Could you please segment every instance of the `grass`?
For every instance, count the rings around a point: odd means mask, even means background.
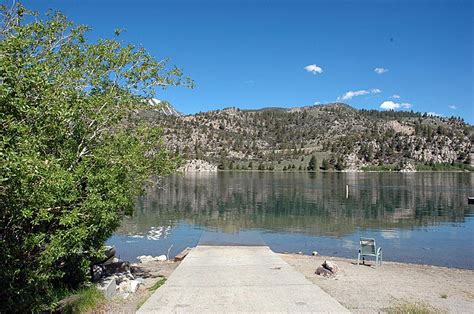
[[[166,278],[160,278],[155,284],[149,288],[147,289],[151,292],[149,293],[152,293],[162,286],[166,281]],[[145,303],[149,296],[148,294],[147,296],[140,300],[136,305],[136,310],[137,310]]]
[[[428,304],[420,302],[416,302],[412,303],[408,302],[404,302],[390,307],[385,309],[386,312],[390,314],[420,314],[439,313],[443,313],[440,310],[435,308]]]
[[[373,165],[367,166],[360,168],[364,171],[399,171],[400,169],[399,165],[395,164],[387,164],[385,165]]]
[[[424,164],[420,163],[415,165],[416,171],[474,171],[474,169],[468,165],[463,163],[446,163]],[[400,165],[396,164],[387,164],[383,165],[371,165],[360,168],[364,171],[400,171]]]
[[[448,297],[448,295],[446,294],[441,294],[441,296],[440,297],[444,299],[447,299]]]
[[[145,297],[141,299],[136,305],[135,309],[138,310],[139,310],[140,307],[145,303],[148,298],[149,297]]]
[[[73,294],[70,298],[71,301],[66,304],[62,312],[67,313],[83,313],[95,308],[102,302],[104,301],[104,295],[94,286],[89,287],[78,290],[74,295]]]
[[[159,288],[166,282],[166,278],[162,278],[156,282],[153,286],[148,289],[152,292],[153,292]]]
[[[462,163],[436,163],[434,164],[420,164],[416,165],[416,170],[419,171],[473,171],[474,169],[474,168],[470,167],[470,165]]]

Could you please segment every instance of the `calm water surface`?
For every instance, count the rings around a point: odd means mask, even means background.
[[[474,196],[473,174],[466,173],[281,173],[224,172],[215,174],[174,175],[162,181],[162,188],[151,189],[139,200],[134,217],[126,218],[118,231],[107,242],[116,246],[119,254],[124,259],[133,260],[139,255],[148,254],[153,255],[168,254],[174,256],[187,246],[194,246],[198,244],[266,244],[276,252],[301,252],[309,254],[316,249],[320,254],[356,258],[359,237],[373,237],[383,249],[384,259],[388,260],[474,269],[474,205],[467,205],[467,196]]]

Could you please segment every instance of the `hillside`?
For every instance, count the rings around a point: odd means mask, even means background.
[[[368,169],[386,169],[399,170],[403,168],[415,166],[423,170],[447,168],[464,169],[471,161],[470,154],[472,149],[473,127],[458,118],[446,118],[411,112],[397,111],[358,110],[342,103],[327,104],[287,109],[283,108],[267,108],[256,110],[242,110],[235,108],[230,108],[184,116],[173,114],[167,115],[155,108],[140,113],[141,118],[152,120],[164,128],[165,144],[171,149],[183,155],[188,159],[201,159],[218,165],[222,169],[306,170],[312,155],[317,159],[314,170],[323,169],[349,170]]]

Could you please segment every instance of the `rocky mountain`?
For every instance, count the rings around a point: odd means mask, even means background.
[[[147,102],[153,110],[166,116],[182,116],[182,114],[177,111],[169,102],[163,101],[160,100],[155,98],[150,98]]]
[[[168,114],[169,108],[165,110],[149,109],[140,113],[141,118],[153,120],[164,129],[165,142],[169,148],[183,155],[188,159],[199,159],[218,165],[220,169],[301,170],[333,170],[400,170],[404,168],[423,170],[452,169],[467,169],[472,161],[471,157],[474,138],[474,128],[457,117],[445,118],[409,111],[393,111],[359,110],[342,103],[292,108],[265,108],[257,110],[243,110],[235,108],[229,108],[190,115]]]

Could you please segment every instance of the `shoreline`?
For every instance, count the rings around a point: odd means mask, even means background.
[[[191,174],[200,173],[222,173],[243,172],[266,173],[401,173],[405,174],[420,173],[474,173],[474,171],[462,170],[428,170],[406,171],[398,171],[376,170],[363,170],[345,171],[327,170],[313,171],[293,170],[289,171],[277,170],[244,170],[241,169],[237,170],[227,170],[205,171],[179,171],[183,174],[193,173]]]
[[[357,313],[369,313],[386,312],[401,305],[420,306],[425,308],[432,312],[470,312],[474,306],[474,293],[471,289],[474,285],[474,270],[419,264],[384,261],[382,266],[374,267],[374,260],[366,261],[367,265],[356,265],[356,259],[325,256],[313,256],[294,254],[277,253],[280,257],[301,273],[309,280],[323,289],[351,311]],[[326,278],[315,274],[315,269],[326,260],[331,261],[337,264],[341,272],[333,279]]]
[[[472,268],[459,267],[453,266],[444,266],[435,264],[410,262],[409,261],[385,260],[384,258],[383,263],[395,264],[408,266],[419,267],[434,267],[449,270],[454,270],[467,271],[474,272],[474,261]],[[282,252],[274,251],[276,254],[286,256],[298,256],[314,258],[315,257],[324,258],[328,260],[335,260],[339,259],[344,261],[348,261],[354,262],[357,260],[357,256],[351,257],[338,256],[334,255],[333,256],[325,255],[320,255],[318,252],[318,255],[314,256],[303,253],[288,252],[286,251]],[[373,265],[374,260],[369,260],[368,263]]]

